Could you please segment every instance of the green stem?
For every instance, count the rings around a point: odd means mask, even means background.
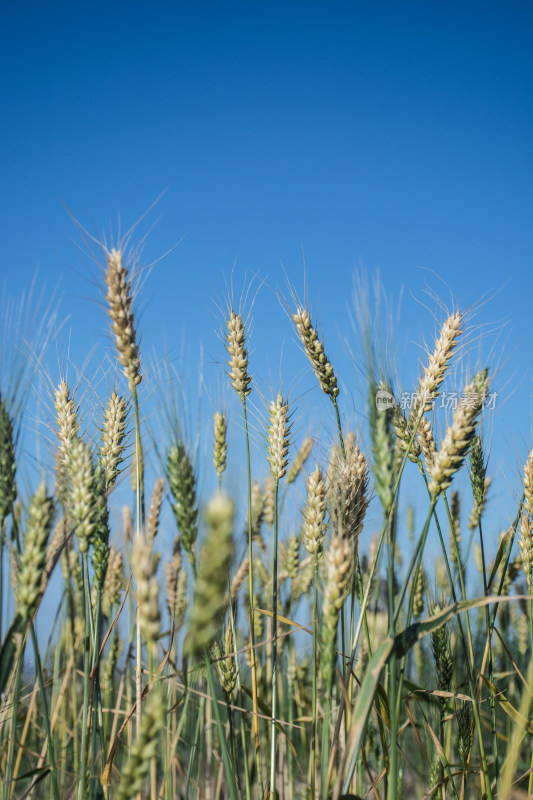
[[[92,693],[95,700],[92,704],[93,722],[92,720],[91,746],[94,760],[96,749],[96,740],[98,731],[100,735],[100,743],[102,755],[105,751],[104,738],[104,734],[103,730],[104,726],[102,701],[100,685],[100,658],[99,654],[100,648],[101,606],[101,587],[97,586],[94,628],[92,660],[91,663],[91,672],[93,679]],[[95,777],[91,780],[90,787],[90,800],[92,800],[96,791],[97,778]]]
[[[324,715],[322,729],[321,756],[321,800],[328,800],[328,763],[329,741],[329,731],[331,704],[331,686],[326,687],[326,696],[324,706]]]
[[[467,636],[465,637],[460,615],[457,615],[458,628],[465,652],[467,652],[467,639],[470,662],[466,661],[467,678],[473,706],[474,722],[478,738],[482,768],[482,774],[485,778],[486,797],[492,799],[488,769],[484,744],[481,722],[474,683],[474,673],[475,665],[471,630],[468,610],[465,610],[466,620]],[[434,511],[435,519],[453,601],[457,603],[457,597],[451,569],[441,528],[436,511]],[[460,564],[460,555],[453,525],[453,521],[446,494],[443,493],[449,523],[452,530],[452,539],[456,561]],[[464,571],[460,568],[458,572],[462,598],[465,602],[467,598],[464,578]]]
[[[135,446],[136,470],[136,481],[137,485],[136,489],[137,517],[137,533],[140,534],[144,521],[145,510],[144,491],[144,463],[140,427],[140,415],[137,388],[134,384],[131,389],[132,393],[134,408]]]
[[[141,537],[144,520],[144,474],[143,457],[140,427],[140,418],[138,397],[136,384],[131,384],[131,389],[134,407],[135,433],[136,483],[136,535]],[[142,717],[142,639],[137,611],[136,618],[136,670],[135,674],[136,694],[136,716],[137,736],[140,732]]]
[[[407,458],[408,450],[414,440],[418,426],[420,422],[420,418],[411,436],[409,446],[404,452],[393,487],[391,505],[384,509],[384,518],[380,535],[364,598],[350,658],[350,666],[354,662],[358,640],[363,624],[363,617],[366,613],[372,582],[376,569],[383,541],[390,524],[390,519],[394,509],[394,501],[398,493],[401,479]],[[428,517],[425,530],[418,544],[409,569],[412,570],[413,566],[416,561],[419,552],[422,552],[429,525],[430,516]],[[356,767],[356,760],[352,759],[347,769],[343,787],[349,787]],[[408,573],[407,581],[402,590],[395,619],[396,623],[407,588],[409,575]],[[340,715],[344,708],[344,695],[341,699],[341,707],[337,727],[339,723]]]
[[[86,779],[87,763],[87,750],[89,727],[90,723],[89,718],[89,696],[90,650],[91,644],[90,625],[89,618],[91,617],[90,600],[90,593],[88,569],[87,555],[85,552],[82,556],[83,584],[84,596],[82,601],[84,630],[84,667],[83,690],[82,729],[79,781],[79,789],[78,794],[79,800],[85,800],[87,783]]]
[[[493,756],[495,775],[495,781],[496,791],[499,791],[500,774],[498,752],[495,699],[491,691],[489,694],[489,703],[491,711],[492,736]],[[485,605],[485,619],[487,628],[488,644],[489,648],[488,653],[488,662],[489,680],[493,686],[494,684],[493,655],[492,646],[492,628],[490,624],[490,614],[489,607]],[[488,591],[485,556],[481,518],[481,508],[478,503],[478,529],[479,533],[481,554],[484,595],[488,597]]]
[[[272,633],[272,692],[271,690],[272,702],[271,749],[270,787],[271,797],[275,799],[276,793],[276,725],[277,703],[277,620],[278,594],[277,578],[278,564],[278,500],[279,480],[276,479],[274,486],[274,532],[273,555],[273,600]]]
[[[398,787],[397,735],[398,731],[399,710],[401,699],[401,685],[399,680],[397,681],[397,658],[394,652],[389,660],[389,700],[391,720],[390,753],[387,787],[387,800],[396,800]],[[432,497],[429,510],[423,530],[410,562],[405,578],[403,586],[397,601],[396,610],[391,611],[393,604],[390,597],[393,590],[394,568],[394,557],[392,537],[389,535],[389,578],[388,582],[389,600],[389,636],[394,636],[396,626],[409,583],[417,564],[420,563],[429,530],[430,523],[437,497]]]
[[[212,705],[218,732],[226,783],[231,800],[239,800],[235,780],[235,775],[232,769],[223,728],[221,720],[219,706],[217,701],[210,662],[207,653],[204,654],[204,660],[209,688],[212,700]]]
[[[533,600],[532,591],[531,572],[527,581],[528,585],[529,599],[529,621],[530,643],[532,651],[530,654],[530,658],[533,662]],[[532,749],[530,764],[531,772],[529,777],[528,794],[533,795],[533,747]]]
[[[310,778],[311,790],[311,799],[315,800],[315,780],[316,758],[316,738],[317,716],[317,643],[318,621],[318,557],[316,553],[314,555],[314,567],[313,578],[314,590],[313,613],[313,641],[312,664],[312,718],[311,741],[311,756],[310,760],[311,766],[311,774]]]
[[[338,430],[339,439],[343,457],[344,459],[346,455],[341,423],[340,414],[337,402],[336,397],[333,397],[332,400],[336,414],[336,418]]]
[[[242,398],[246,448],[248,485],[248,543],[249,565],[248,573],[249,591],[249,614],[251,655],[252,697],[252,706],[253,714],[252,725],[254,734],[256,758],[259,785],[262,786],[262,775],[258,712],[257,689],[257,676],[255,642],[253,603],[254,602],[253,559],[252,520],[251,475],[251,463],[246,398],[243,393]]]
[[[437,498],[434,495],[431,499],[430,507],[426,521],[421,535],[411,559],[404,581],[403,585],[398,598],[396,610],[394,614],[394,626],[397,623],[405,595],[407,591],[413,571],[417,562],[422,556],[428,533],[430,524]]]
[[[388,665],[388,696],[390,711],[390,735],[389,762],[386,777],[387,796],[388,800],[396,800],[397,792],[398,765],[397,760],[397,708],[398,710],[397,699],[399,695],[397,684],[397,658],[393,652]],[[389,519],[387,542],[387,588],[388,610],[388,635],[394,638],[396,621],[394,613],[394,578],[395,572],[394,567],[395,547],[391,515]],[[400,610],[402,603],[402,597],[397,605]]]
[[[48,705],[44,683],[42,668],[38,644],[33,622],[30,624],[30,632],[36,666],[36,670],[43,712],[48,751],[51,769],[52,789],[54,800],[59,800],[59,795],[55,755],[55,751],[51,732],[50,719]]]
[[[236,674],[236,687],[239,697],[241,707],[243,707],[243,695],[241,686],[240,675],[239,661],[237,653],[237,641],[236,637],[234,608],[231,599],[231,587],[228,579],[228,595],[230,599],[229,617],[232,636],[232,645],[234,653],[234,659]],[[244,721],[242,713],[240,713],[240,727],[245,777],[246,800],[251,800],[251,789],[249,769],[247,753],[247,742]]]

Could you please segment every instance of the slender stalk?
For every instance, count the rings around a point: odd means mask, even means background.
[[[234,610],[231,601],[231,587],[228,585],[228,592],[230,599],[230,614],[229,614],[232,636],[236,674],[236,686],[242,708],[243,695],[240,678],[240,672],[237,651]],[[247,753],[247,741],[244,721],[242,713],[240,715],[240,727],[245,777],[246,800],[251,800],[251,789],[250,774]]]
[[[83,698],[80,765],[78,794],[79,800],[85,800],[86,795],[87,781],[88,738],[90,722],[89,711],[89,703],[90,689],[89,676],[90,672],[91,638],[89,617],[91,616],[90,601],[90,592],[87,555],[85,552],[82,556],[82,566],[84,597],[82,602],[84,630],[84,665],[83,688]]]
[[[311,799],[315,800],[315,781],[316,759],[317,698],[317,676],[318,662],[317,657],[318,613],[318,557],[315,552],[314,556],[313,585],[314,583],[313,601],[313,640],[312,663],[312,718],[311,741],[311,755],[310,759],[311,769],[310,786],[311,784]]]
[[[493,758],[495,773],[495,782],[496,791],[499,791],[500,774],[498,752],[495,699],[491,691],[489,694],[489,703],[491,711],[492,736]],[[492,641],[492,629],[490,623],[490,614],[489,607],[485,606],[484,610],[487,629],[488,643],[488,661],[489,681],[494,685]],[[480,543],[484,596],[488,597],[488,591],[485,556],[481,517],[481,508],[478,504],[478,528]]]
[[[135,447],[136,469],[136,535],[141,537],[144,521],[144,489],[143,458],[140,428],[140,418],[137,387],[130,383],[134,407]],[[142,639],[137,611],[136,618],[136,668],[135,675],[136,697],[136,719],[137,733],[140,733],[142,717]]]
[[[485,796],[493,800],[488,775],[488,769],[478,705],[476,701],[476,692],[474,682],[474,656],[469,614],[467,609],[465,612],[466,618],[467,637],[465,637],[460,615],[457,615],[458,628],[465,652],[467,651],[467,640],[468,642],[468,652],[470,656],[470,663],[466,660],[467,678],[471,696],[474,700],[473,705],[474,722],[478,738],[482,767],[481,778],[485,785]],[[452,573],[447,554],[444,540],[436,511],[434,511],[435,520],[448,577],[453,602],[457,602],[457,598]],[[459,568],[458,573],[463,601],[467,599],[463,570]],[[443,494],[449,522],[453,529],[453,521],[446,494]],[[460,563],[459,556],[459,550],[455,536],[452,536],[453,545],[457,562]],[[412,605],[409,610],[412,611]]]
[[[272,633],[272,675],[271,688],[272,703],[271,746],[270,785],[270,791],[273,799],[276,795],[276,725],[277,703],[277,623],[278,589],[277,571],[278,565],[278,498],[279,480],[275,480],[274,489],[274,532],[273,555],[273,600]]]
[[[262,775],[258,712],[257,689],[257,676],[255,642],[253,602],[254,595],[253,566],[252,512],[251,482],[251,463],[247,411],[246,398],[243,393],[242,398],[246,448],[248,484],[248,545],[249,565],[248,572],[249,594],[249,617],[251,654],[250,652],[252,685],[252,703],[253,717],[252,724],[254,735],[256,757],[259,785],[262,786]]]
[[[30,624],[30,632],[36,666],[36,670],[42,706],[48,750],[48,754],[51,768],[52,793],[55,800],[59,800],[59,793],[57,777],[57,772],[55,756],[55,750],[51,732],[50,719],[48,705],[44,683],[41,661],[38,644],[33,622]]]
[[[284,692],[285,706],[289,725],[291,725],[293,721],[294,710],[293,705],[293,701],[294,683],[291,676],[288,681],[286,687],[287,691]],[[286,749],[286,754],[288,771],[289,793],[289,800],[294,800],[294,761],[293,754],[287,746]],[[292,657],[293,651],[292,642],[289,640],[288,647],[290,657]]]
[[[410,582],[411,577],[416,564],[423,552],[427,538],[430,523],[436,502],[434,495],[431,500],[430,507],[423,530],[409,564],[401,591],[398,598],[396,610],[394,614],[394,626],[397,622],[401,611],[401,607]]]
[[[235,775],[232,769],[221,720],[219,707],[216,695],[210,662],[207,653],[204,655],[204,661],[207,674],[207,678],[212,701],[213,710],[217,727],[223,763],[227,786],[231,800],[239,800],[235,780]]]
[[[533,597],[532,592],[530,586],[529,591],[530,596],[528,604],[529,608],[529,631],[531,651],[530,654],[530,658],[533,664]],[[530,766],[531,772],[529,777],[528,788],[528,794],[531,795],[533,794],[533,747],[532,749],[530,762]]]
[[[329,783],[328,768],[329,736],[329,732],[331,705],[331,687],[326,687],[326,693],[324,707],[324,716],[322,724],[321,760],[321,800],[327,800]]]
[[[387,786],[387,800],[396,800],[398,788],[398,774],[397,745],[400,693],[400,685],[397,681],[397,658],[394,652],[389,660],[389,705],[391,710],[390,735],[390,755]],[[398,599],[395,612],[392,608],[393,604],[389,598],[389,636],[394,636],[396,626],[410,579],[417,563],[421,560],[429,529],[431,519],[436,501],[436,497],[432,497],[429,510],[423,530],[414,552],[407,570],[403,586]],[[393,589],[394,551],[389,556],[389,576],[391,572],[393,578],[389,577],[389,594]],[[389,543],[390,551],[394,547]]]
[[[337,400],[335,396],[331,398],[334,406],[336,417],[339,439],[342,454],[344,459],[346,455],[343,435],[342,431],[342,427],[338,405]]]
[[[96,740],[97,734],[99,731],[101,748],[102,754],[105,750],[104,743],[104,727],[102,701],[100,687],[99,661],[101,616],[101,587],[98,585],[96,596],[96,605],[93,637],[91,671],[93,678],[93,686],[92,693],[95,700],[92,705],[93,722],[92,720],[91,746],[93,754],[93,758],[96,751]],[[96,777],[91,780],[90,787],[90,800],[93,798],[96,791],[97,778]]]

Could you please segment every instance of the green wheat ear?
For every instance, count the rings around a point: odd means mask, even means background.
[[[222,616],[227,604],[227,586],[229,569],[233,551],[233,532],[234,506],[231,500],[220,492],[211,499],[206,509],[205,518],[207,529],[205,543],[200,554],[198,576],[195,588],[193,605],[190,617],[189,630],[184,645],[185,652],[198,656],[212,644],[217,634]]]
[[[26,530],[23,540],[22,551],[19,558],[19,567],[16,577],[15,593],[17,604],[17,609],[24,620],[30,618],[36,607],[39,598],[46,559],[46,547],[51,530],[54,510],[53,497],[47,496],[46,485],[42,483],[33,496],[29,504]]]
[[[169,486],[174,500],[172,507],[182,544],[191,564],[195,564],[195,555],[194,548],[198,532],[196,496],[196,478],[191,460],[183,443],[179,442],[170,448],[167,455],[167,473]]]
[[[441,691],[450,691],[453,674],[454,662],[450,647],[449,635],[447,625],[445,623],[431,633],[431,641],[437,676],[437,688]],[[431,609],[431,615],[434,616],[441,612],[441,607],[437,604]],[[446,698],[441,698],[440,703],[443,708],[446,704]]]
[[[472,440],[470,451],[470,477],[473,495],[476,504],[478,508],[483,504],[485,492],[486,465],[483,454],[482,443],[480,436],[476,434]]]
[[[16,499],[16,485],[15,481],[16,471],[16,464],[13,423],[2,395],[0,391],[0,542],[2,541],[3,531],[3,523],[9,514]]]

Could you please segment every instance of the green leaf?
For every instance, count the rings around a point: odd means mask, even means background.
[[[496,576],[498,568],[506,553],[508,545],[514,534],[512,527],[503,536],[501,539],[488,582],[487,587],[487,591],[491,590],[493,582]]]

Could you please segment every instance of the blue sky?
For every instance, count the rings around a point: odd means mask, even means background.
[[[208,398],[220,393],[222,352],[214,332],[218,325],[212,298],[223,297],[232,269],[237,293],[253,274],[267,280],[254,305],[253,367],[266,397],[280,375],[297,398],[315,386],[273,289],[287,292],[285,273],[301,294],[306,276],[309,300],[326,338],[326,347],[344,383],[346,424],[352,428],[362,414],[357,351],[354,365],[346,356],[342,336],[354,347],[357,339],[349,323],[354,272],[379,273],[396,310],[403,291],[398,336],[399,370],[406,385],[416,380],[419,341],[433,338],[435,303],[424,294],[424,281],[449,305],[452,294],[461,305],[478,307],[472,340],[488,337],[483,358],[492,346],[501,369],[494,384],[502,394],[493,446],[501,498],[517,485],[518,469],[532,442],[531,362],[533,279],[533,6],[528,2],[178,3],[4,3],[0,29],[1,115],[0,271],[12,295],[25,289],[38,266],[39,279],[63,292],[62,312],[69,315],[71,361],[81,365],[92,345],[107,351],[106,318],[95,300],[94,267],[79,251],[81,238],[66,209],[94,236],[134,223],[164,190],[164,195],[139,228],[139,236],[157,221],[146,242],[145,260],[156,263],[141,296],[144,352],[168,353],[195,388],[200,342],[203,346]],[[326,420],[329,411],[315,389],[311,401]],[[55,380],[59,373],[52,353],[49,367]],[[307,424],[297,413],[301,434]]]

